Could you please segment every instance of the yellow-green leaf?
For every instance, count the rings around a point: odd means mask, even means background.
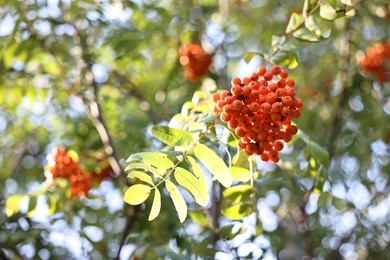
[[[319,36],[305,28],[301,28],[299,29],[293,33],[293,36],[299,40],[311,42],[317,42],[319,37]]]
[[[153,135],[161,141],[166,144],[172,146],[187,146],[194,142],[194,140],[191,134],[185,131],[179,129],[171,128],[167,126],[153,126],[151,130]]]
[[[138,179],[147,183],[153,186],[154,186],[153,180],[152,180],[151,176],[150,176],[147,174],[143,172],[139,171],[133,171],[127,176],[130,178],[138,178]]]
[[[146,185],[141,184],[137,184],[128,188],[126,192],[125,191],[124,200],[125,202],[131,205],[138,205],[144,202],[149,196],[151,191],[151,187]]]
[[[300,14],[294,12],[291,16],[288,24],[286,29],[286,33],[289,33],[295,30],[302,24],[303,20],[303,16]]]
[[[130,157],[125,161],[130,163],[133,162],[137,162],[139,161],[144,162],[151,165],[164,170],[174,167],[174,163],[169,159],[167,154],[159,152],[140,152],[142,153],[137,153],[130,156]]]
[[[253,212],[253,210],[251,204],[245,203],[244,204],[234,205],[226,208],[222,210],[222,214],[226,217],[233,220],[239,220],[247,216]]]
[[[233,202],[241,202],[246,200],[249,199],[250,196],[252,191],[252,187],[249,185],[237,185],[227,189],[223,192],[223,196]]]
[[[335,9],[328,3],[324,1],[322,1],[320,8],[320,16],[324,19],[328,20],[332,20],[336,19],[337,15],[337,13]]]
[[[202,185],[202,183],[190,172],[184,169],[184,168],[178,167],[175,172],[174,176],[177,182],[186,189],[187,189],[194,198],[197,203],[201,206],[207,206],[209,202],[209,195],[208,191],[207,186]]]
[[[208,186],[207,181],[202,170],[200,166],[193,157],[189,156],[187,156],[187,160],[190,162],[192,170],[194,174],[199,180],[200,181],[202,186],[207,188]]]
[[[164,172],[163,173],[159,171],[154,167],[147,164],[141,163],[133,163],[129,165],[125,168],[125,171],[132,171],[136,169],[142,169],[150,172],[154,174],[159,177],[161,177],[162,176]]]
[[[154,197],[153,202],[149,216],[148,220],[151,221],[155,219],[159,214],[161,209],[161,195],[157,187],[156,189],[155,187],[154,192]]]
[[[236,167],[234,166],[230,168],[230,172],[232,176],[233,180],[235,180],[243,182],[249,182],[251,178],[251,175],[249,170],[241,167]]]
[[[165,184],[168,191],[172,200],[179,217],[180,222],[182,223],[185,221],[187,214],[187,205],[183,197],[175,184],[168,180],[166,180]]]
[[[209,223],[206,216],[204,212],[200,211],[189,211],[189,215],[192,220],[198,224],[202,226],[208,226]]]
[[[257,55],[259,54],[255,52],[248,52],[244,54],[243,58],[246,63],[248,63]]]
[[[206,146],[202,144],[198,144],[194,149],[194,153],[195,155],[205,166],[221,184],[225,187],[230,187],[232,183],[232,177],[230,174],[229,168],[228,168],[223,160],[212,150]]]

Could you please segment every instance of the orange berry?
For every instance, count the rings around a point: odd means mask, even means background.
[[[227,104],[226,103],[224,100],[220,100],[216,103],[216,107],[217,109],[222,111],[223,107]]]
[[[284,105],[280,102],[276,102],[272,104],[272,112],[280,112],[282,110],[283,106]]]
[[[278,140],[277,139],[274,143],[274,146],[275,150],[279,151],[283,150],[284,146],[284,143],[282,141]]]
[[[255,123],[261,120],[260,119],[260,118],[258,114],[254,114],[249,117],[251,123]]]
[[[234,96],[238,96],[242,93],[241,88],[241,86],[239,85],[233,85],[231,88],[231,92]]]
[[[296,94],[296,90],[295,89],[290,87],[291,88],[286,89],[286,95],[291,96],[289,97],[294,97]]]
[[[269,91],[274,92],[278,89],[278,85],[274,83],[271,83],[268,87]]]
[[[251,93],[251,95],[253,99],[257,99],[261,96],[258,90],[253,90]]]
[[[240,85],[241,83],[241,79],[237,77],[233,78],[231,81],[231,85]]]
[[[280,74],[281,70],[282,69],[278,66],[276,65],[272,67],[271,70],[270,70],[273,75],[275,75],[275,76]]]
[[[268,162],[269,160],[270,159],[268,154],[267,153],[263,153],[260,155],[260,159],[265,162]]]
[[[281,71],[279,75],[280,78],[283,79],[287,78],[288,76],[288,72],[285,70],[281,70]]]
[[[244,77],[242,81],[243,84],[246,85],[247,85],[252,81],[251,78],[247,77]]]
[[[250,78],[254,81],[257,81],[259,77],[258,73],[254,72],[252,73]]]
[[[249,106],[250,111],[255,112],[257,112],[258,111],[260,107],[259,103],[255,102],[252,102]]]
[[[276,84],[277,84],[278,88],[284,88],[286,85],[286,83],[285,79],[279,79]]]
[[[220,115],[220,119],[224,122],[226,123],[231,120],[231,115],[225,112],[224,112]]]
[[[273,74],[270,72],[266,72],[263,76],[264,79],[268,81],[272,80],[273,78]]]
[[[277,139],[277,135],[274,133],[269,133],[267,137],[267,141],[272,142],[273,142]]]
[[[259,89],[259,93],[262,95],[266,95],[268,92],[268,88],[265,86],[260,86]]]
[[[296,82],[292,79],[287,79],[286,84],[288,86],[292,88],[293,86],[294,88],[295,83]]]
[[[226,113],[231,113],[233,111],[233,107],[231,105],[227,104],[223,107],[222,111]]]
[[[279,88],[274,92],[276,93],[278,97],[284,96],[286,94],[286,90],[283,88]]]
[[[235,100],[236,100],[234,97],[230,96],[226,96],[224,99],[224,102],[225,100],[226,104],[230,104]]]
[[[280,157],[278,156],[276,157],[270,157],[270,161],[274,163],[277,163],[280,159]]]
[[[225,90],[220,93],[220,97],[223,101],[229,94],[228,95],[229,92]]]
[[[236,119],[232,118],[227,124],[230,129],[232,130],[236,129],[238,125],[238,121]]]
[[[252,90],[256,90],[259,89],[259,83],[256,81],[251,81],[248,85]]]
[[[268,103],[269,102],[271,104],[277,101],[278,97],[277,94],[276,94],[272,92],[271,92],[269,93],[268,93],[266,97]]]
[[[248,132],[252,130],[252,124],[249,122],[248,122],[244,124],[243,123],[242,127],[244,130],[244,131]]]
[[[257,73],[259,76],[263,76],[266,72],[266,68],[263,66],[262,66],[258,68]]]
[[[270,113],[271,111],[271,104],[267,102],[263,103],[260,105],[261,112],[266,113]]]
[[[299,98],[294,98],[293,106],[297,108],[301,108],[303,104],[302,100]]]
[[[286,107],[283,107],[280,113],[282,116],[287,117],[290,113],[290,109]]]
[[[258,135],[258,139],[261,140],[266,140],[268,136],[268,132],[264,131],[260,132]],[[262,147],[261,147],[261,148],[265,149]]]
[[[268,87],[268,81],[264,79],[262,80],[260,80],[259,83],[260,86],[264,86]]]
[[[236,100],[232,102],[232,105],[235,110],[240,111],[243,106],[242,102],[240,101],[242,100]]]
[[[290,106],[292,105],[294,101],[292,97],[290,96],[283,96],[282,98],[282,102],[284,106]]]
[[[239,140],[238,143],[238,144],[241,149],[245,149],[246,145],[246,144],[241,141],[243,140]]]
[[[212,95],[212,99],[215,104],[216,102],[217,104],[218,100],[220,100],[220,94],[218,93],[213,93]]]
[[[254,125],[253,123],[252,130],[258,133],[261,133],[259,132],[263,131],[263,127],[261,123],[260,122],[256,122]]]
[[[251,88],[249,86],[245,85],[246,86],[242,87],[242,91],[241,89],[243,95],[246,97],[248,97],[251,93]]]
[[[247,138],[251,140],[257,140],[257,135],[258,135],[255,131],[251,130],[252,131],[249,131],[246,135]]]
[[[271,120],[275,122],[278,121],[280,121],[282,116],[281,115],[280,113],[271,113],[270,117],[271,115]]]
[[[241,127],[237,127],[235,130],[235,134],[239,137],[244,137],[246,135],[246,131]]]

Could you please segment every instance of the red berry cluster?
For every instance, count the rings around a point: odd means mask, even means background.
[[[278,162],[280,158],[278,152],[282,150],[284,146],[283,142],[289,142],[298,129],[295,125],[291,125],[291,119],[300,117],[301,112],[302,100],[295,97],[296,91],[294,88],[295,83],[293,79],[288,79],[288,72],[282,69],[278,66],[274,66],[268,71],[262,66],[249,77],[239,78],[233,78],[231,82],[231,90],[212,94],[212,99],[216,104],[214,110],[217,115],[220,115],[221,120],[226,123],[231,130],[240,138],[239,145],[249,155],[255,154],[260,155],[261,160],[266,161]]]
[[[390,38],[385,42],[381,43],[377,43],[374,47],[370,47],[366,49],[366,54],[363,59],[360,60],[360,65],[363,70],[368,74],[375,75],[378,81],[383,83],[388,81],[390,74],[388,68],[386,64],[390,62]]]
[[[47,170],[45,173],[46,177],[52,179],[62,178],[66,179],[70,181],[70,190],[71,196],[86,196],[92,187],[92,181],[95,180],[101,182],[105,178],[110,176],[111,167],[104,168],[101,172],[84,172],[79,164],[73,160],[73,159],[65,150],[58,148],[54,148],[47,156]]]
[[[212,61],[212,55],[205,52],[199,44],[195,43],[191,43],[186,45],[181,46],[179,50],[180,59],[179,60],[185,69],[184,76],[188,79],[194,82],[199,80],[202,76],[206,74],[209,67]]]

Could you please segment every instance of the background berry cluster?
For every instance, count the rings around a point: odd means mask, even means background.
[[[80,165],[64,150],[59,148],[54,148],[47,156],[47,161],[48,161],[45,173],[46,177],[54,180],[58,178],[62,178],[66,179],[70,181],[70,192],[71,196],[86,196],[92,187],[92,181],[100,182],[104,179],[110,177],[111,167],[106,167],[99,172],[95,171],[91,172],[84,172]]]
[[[278,153],[284,148],[284,142],[289,142],[293,135],[297,133],[297,127],[291,124],[291,120],[300,116],[302,104],[302,99],[295,98],[296,92],[294,88],[295,84],[294,80],[288,78],[288,72],[282,69],[278,66],[274,66],[268,71],[264,66],[260,66],[256,72],[252,73],[250,77],[241,78],[232,78],[230,91],[224,91],[212,94],[212,99],[216,103],[214,111],[240,139],[238,143],[240,147],[249,155],[256,154],[264,161],[278,162],[280,158]]]
[[[185,68],[184,75],[187,79],[194,82],[199,80],[203,76],[207,73],[209,67],[212,61],[212,55],[204,51],[202,47],[196,43],[192,43],[181,46],[179,50],[180,60],[181,65]]]

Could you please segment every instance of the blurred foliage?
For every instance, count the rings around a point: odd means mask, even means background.
[[[389,196],[390,150],[390,85],[362,71],[358,64],[368,48],[390,37],[390,7],[388,1],[330,0],[280,1],[260,0],[214,0],[156,1],[23,0],[0,2],[0,210],[0,258],[21,259],[98,259],[117,258],[119,248],[123,259],[136,256],[142,259],[164,258],[181,259],[194,257],[223,259],[236,258],[267,258],[294,259],[306,256],[319,258],[384,259],[390,258],[390,200]],[[124,203],[123,198],[128,183],[119,177],[106,180],[94,186],[87,197],[70,197],[68,182],[60,181],[54,186],[45,186],[46,155],[55,147],[76,151],[83,168],[96,167],[90,158],[106,158],[106,150],[93,119],[91,104],[97,101],[121,166],[125,169],[125,160],[134,152],[162,150],[162,144],[152,136],[151,125],[160,124],[175,127],[184,120],[187,130],[200,131],[191,111],[202,98],[219,89],[228,89],[232,77],[251,74],[266,59],[290,68],[289,74],[297,83],[297,95],[304,100],[301,117],[294,121],[301,131],[281,156],[279,164],[258,163],[253,183],[255,208],[248,208],[249,159],[231,147],[222,145],[224,124],[218,123],[215,133],[205,136],[208,145],[229,164],[226,149],[232,153],[233,190],[226,190],[215,183],[210,185],[211,201],[207,207],[198,207],[188,193],[183,192],[189,211],[187,219],[182,225],[177,219],[175,208],[165,190],[161,189],[161,212],[155,220],[148,222],[152,199],[136,207]],[[197,82],[186,81],[179,60],[179,47],[190,42],[201,43],[206,51],[214,55],[209,74]],[[237,216],[237,209],[227,212],[234,221],[219,214],[235,203],[237,192],[241,192],[239,212],[248,217]],[[210,124],[208,117],[198,119]]]

